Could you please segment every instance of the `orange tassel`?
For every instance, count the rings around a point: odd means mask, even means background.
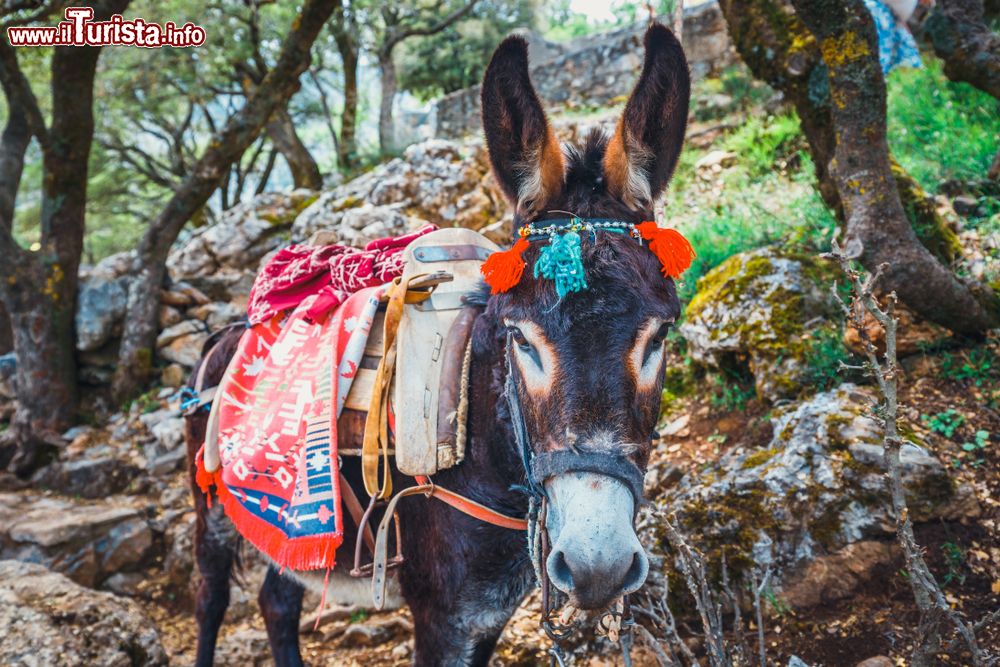
[[[686,238],[677,230],[657,227],[656,222],[647,221],[635,226],[644,240],[649,241],[649,248],[657,257],[661,263],[663,274],[677,280],[684,271],[688,269],[696,255],[694,250]]]
[[[522,257],[523,252],[530,246],[529,241],[524,237],[520,237],[510,250],[492,253],[481,266],[481,273],[485,281],[491,288],[491,293],[496,294],[507,291],[517,285],[521,278],[525,267],[525,262]]]

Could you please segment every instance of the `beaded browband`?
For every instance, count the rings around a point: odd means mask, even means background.
[[[597,232],[611,232],[631,236],[640,244],[646,241],[650,250],[660,260],[663,274],[676,280],[690,265],[695,256],[695,252],[685,237],[676,230],[658,227],[654,221],[648,221],[636,224],[618,220],[572,217],[572,218],[540,221],[524,225],[517,230],[518,239],[511,249],[493,254],[482,264],[481,273],[494,294],[507,291],[519,283],[526,265],[522,255],[532,242],[548,240],[549,244],[541,248],[534,267],[534,276],[554,280],[558,297],[587,288],[581,252],[582,233],[590,235],[595,241]]]

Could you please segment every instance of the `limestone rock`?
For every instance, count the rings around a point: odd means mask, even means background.
[[[242,318],[245,314],[245,309],[239,307],[231,303],[225,302],[214,302],[195,307],[188,311],[188,315],[204,322],[209,331],[215,331],[229,324]]]
[[[197,229],[184,241],[171,251],[168,261],[171,277],[177,280],[214,273],[220,269],[243,270],[256,268],[257,263],[265,254],[287,242],[283,234],[291,226],[297,215],[315,199],[318,194],[307,190],[297,190],[290,192],[265,193],[237,205],[225,212],[216,223]]]
[[[894,525],[881,450],[881,430],[869,413],[873,396],[871,390],[845,383],[838,388],[772,411],[773,438],[766,448],[747,452],[739,447],[723,456],[713,470],[689,474],[657,502],[676,510],[685,528],[695,533],[691,540],[717,560],[724,551],[731,567],[737,569],[750,563],[776,562],[784,575],[782,584],[802,605],[837,598],[872,574],[870,570],[890,557],[881,544],[892,540]],[[909,443],[901,449],[903,479],[912,518],[917,522],[975,516],[980,512],[972,487],[957,483],[937,458]]]
[[[205,331],[205,327],[198,320],[186,320],[162,331],[157,338],[156,344],[158,348],[165,347],[177,339],[196,333]]]
[[[144,564],[153,544],[153,536],[150,527],[135,508],[114,502],[82,502],[40,496],[0,493],[0,557],[40,563],[71,578],[81,584],[94,587],[114,572],[138,568]]]
[[[329,230],[336,232],[342,243],[358,246],[374,238],[413,229],[429,221],[442,226],[453,225],[479,229],[499,219],[502,214],[501,198],[488,176],[488,168],[480,145],[466,157],[460,144],[441,140],[429,140],[409,146],[403,155],[323,195],[297,218],[292,230],[292,239],[303,241],[320,231]]]
[[[55,462],[39,471],[33,479],[34,483],[43,488],[54,490],[63,494],[88,499],[96,499],[124,491],[140,472],[138,468],[104,452],[94,451],[81,458]]]
[[[838,317],[838,308],[831,295],[827,264],[816,258],[788,253],[772,246],[733,256],[698,281],[698,291],[688,306],[680,331],[687,341],[690,355],[697,362],[718,368],[745,361],[754,377],[758,395],[771,400],[795,397],[808,385],[808,360],[810,341],[824,334],[820,327],[828,329],[827,335],[839,338],[829,321]]]
[[[168,661],[154,624],[137,603],[108,593],[89,590],[39,565],[9,560],[0,561],[0,664],[16,667],[39,667],[53,665],[99,665],[103,667],[166,666]]]
[[[159,349],[158,354],[168,362],[178,364],[187,369],[193,369],[200,359],[202,350],[209,337],[208,333],[199,331],[176,338],[166,346]]]
[[[120,325],[126,309],[129,281],[126,277],[110,278],[102,276],[95,276],[81,281],[78,291],[78,302],[75,323],[77,338],[77,350],[90,351],[98,349],[113,337]]]

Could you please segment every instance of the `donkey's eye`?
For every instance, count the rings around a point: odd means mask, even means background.
[[[662,344],[666,338],[671,328],[671,323],[663,323],[651,339],[651,346],[658,346]]]
[[[524,352],[531,352],[532,347],[520,329],[512,326],[513,327],[509,327],[509,332],[515,344]]]
[[[653,354],[662,348],[664,342],[670,330],[671,324],[669,322],[661,325],[654,335],[650,338],[645,350],[643,360],[643,364],[647,363]]]
[[[515,326],[509,326],[508,330],[512,340],[520,352],[524,354],[540,369],[542,369],[542,362],[539,353],[531,343],[527,339],[519,328]]]

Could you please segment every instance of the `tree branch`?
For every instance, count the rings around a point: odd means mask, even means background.
[[[1000,100],[1000,36],[993,32],[985,20],[983,0],[937,0],[934,10],[924,25],[924,31],[931,39],[935,52],[944,62],[944,71],[950,80],[967,82]]]
[[[49,144],[48,133],[40,107],[30,85],[19,66],[14,48],[9,42],[5,29],[0,34],[0,85],[7,99],[8,107],[12,109],[18,108],[22,110],[26,116],[28,124],[32,134],[38,141],[44,152]]]

